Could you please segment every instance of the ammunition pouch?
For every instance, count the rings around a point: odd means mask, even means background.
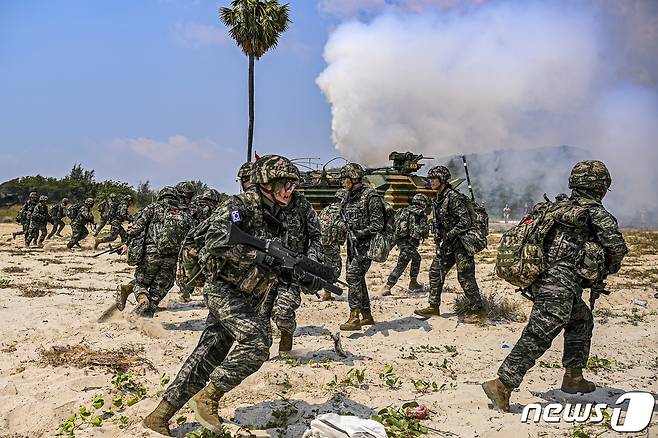
[[[576,272],[582,278],[589,281],[594,281],[600,278],[605,271],[605,253],[602,247],[596,243],[592,242],[586,242],[576,256],[575,264]]]
[[[214,280],[219,280],[232,285],[238,290],[247,295],[263,295],[269,290],[276,280],[276,273],[272,270],[254,263],[247,265],[243,263],[237,263],[227,259],[222,259],[215,257],[209,257],[205,265],[206,272]]]
[[[128,246],[127,261],[128,266],[135,266],[141,263],[144,258],[146,245],[146,238],[144,233],[142,235],[132,238],[127,245]]]

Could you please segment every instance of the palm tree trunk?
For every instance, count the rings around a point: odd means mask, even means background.
[[[249,54],[249,75],[248,82],[249,104],[249,117],[248,140],[247,161],[250,162],[252,155],[253,140],[254,118],[254,56]]]

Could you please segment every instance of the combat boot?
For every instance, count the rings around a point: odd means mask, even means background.
[[[413,292],[421,292],[425,289],[424,288],[422,284],[418,283],[417,278],[411,278],[409,284],[408,289],[412,291]]]
[[[133,292],[134,286],[131,282],[128,284],[122,284],[116,287],[117,292],[115,296],[115,305],[118,310],[123,311],[125,307],[126,302],[129,295]]]
[[[292,350],[293,342],[293,335],[285,331],[281,331],[281,333],[278,350],[280,354],[289,352]]]
[[[386,283],[382,289],[381,292],[381,296],[390,296],[391,294],[391,290],[393,286],[392,284]]]
[[[194,411],[196,420],[205,428],[215,433],[220,434],[223,432],[222,421],[218,414],[218,402],[224,393],[211,382],[188,401],[188,406]]]
[[[321,294],[321,301],[332,301],[334,300],[331,293],[332,292],[324,291]]]
[[[485,393],[492,403],[495,409],[496,409],[500,412],[510,412],[510,408],[509,401],[512,390],[502,383],[499,378],[497,378],[483,383],[481,386]]]
[[[583,393],[588,393],[593,392],[596,388],[594,383],[585,379],[582,374],[582,368],[566,368],[561,387],[562,391],[570,394]]]
[[[178,410],[178,409],[165,400],[163,399],[158,405],[155,410],[143,419],[142,424],[145,427],[162,435],[171,436],[168,423],[169,421]]]
[[[361,314],[362,317],[360,322],[361,326],[370,325],[374,325],[375,323],[372,314],[370,310],[363,310],[362,309]]]
[[[426,319],[432,316],[440,316],[440,310],[438,305],[430,305],[424,308],[415,310],[414,313],[416,315],[422,317]]]
[[[350,311],[350,315],[348,319],[345,323],[340,325],[340,330],[347,331],[356,331],[361,329],[361,324],[360,320],[359,315],[360,314],[359,309],[353,309]]]
[[[137,295],[136,300],[137,298],[137,304],[132,313],[138,316],[147,316],[148,313],[151,306],[149,298],[147,294],[142,293]]]

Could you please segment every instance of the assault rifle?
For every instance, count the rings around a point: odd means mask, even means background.
[[[257,249],[278,262],[278,266],[282,269],[292,273],[295,278],[302,282],[318,281],[322,288],[336,295],[342,295],[343,290],[326,279],[334,277],[334,273],[331,267],[315,261],[303,255],[301,255],[284,247],[280,242],[271,239],[265,240],[259,239],[248,234],[243,231],[234,224],[230,223],[228,229],[228,236],[226,244],[231,245],[242,244]],[[336,281],[337,282],[344,285],[344,282]]]
[[[596,300],[602,295],[608,295],[611,293],[605,289],[606,285],[602,279],[591,285],[590,289],[589,300],[590,310],[593,310],[595,305]]]
[[[347,233],[347,237],[350,243],[349,247],[353,253],[353,256],[358,260],[360,259],[360,255],[358,251],[358,241],[356,236],[352,230],[351,223],[347,217],[343,208],[343,206],[341,203],[340,213],[343,220],[346,226]]]
[[[121,250],[121,246],[116,247],[112,247],[112,245],[110,245],[108,249],[105,250],[95,254],[91,257],[97,257],[104,254],[113,253],[120,254]]]

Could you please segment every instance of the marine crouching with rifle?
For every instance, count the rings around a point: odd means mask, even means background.
[[[235,225],[243,232],[262,241],[283,240],[286,229],[276,224],[285,222],[284,209],[291,203],[299,178],[298,170],[290,160],[282,156],[271,155],[262,157],[254,163],[251,179],[255,186],[240,194],[231,197],[217,208],[208,220],[205,232],[195,235],[195,242],[199,245],[198,258],[203,267],[205,282],[203,292],[209,312],[205,328],[197,345],[165,392],[159,405],[143,422],[146,427],[164,435],[170,435],[169,420],[186,402],[195,413],[197,421],[204,427],[215,433],[222,433],[222,422],[217,412],[219,399],[260,368],[268,358],[272,339],[270,325],[271,310],[266,304],[276,282],[284,275],[291,275],[285,281],[294,281],[305,290],[315,292],[326,286],[313,275],[298,275],[283,268],[274,255],[238,242],[231,231]]]

